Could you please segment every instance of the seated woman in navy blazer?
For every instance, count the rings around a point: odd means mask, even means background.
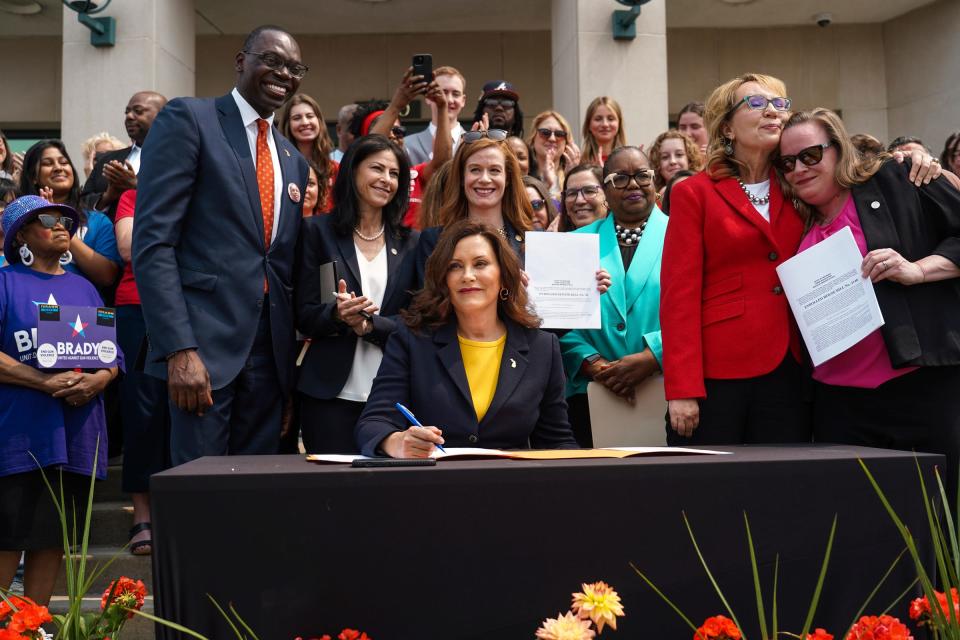
[[[564,396],[565,380],[557,336],[538,330],[540,320],[530,313],[518,257],[497,230],[482,223],[464,220],[448,225],[426,265],[425,285],[404,314],[405,321],[388,340],[382,363],[365,408],[355,429],[356,441],[363,454],[410,458],[429,456],[437,445],[514,449],[535,448],[577,448],[568,420]],[[425,427],[410,426],[394,405],[399,402],[409,408]]]
[[[408,199],[407,188],[398,188],[409,183],[409,164],[402,150],[384,136],[374,135],[358,139],[345,154],[334,187],[335,208],[331,214],[306,218],[302,223],[299,252],[301,267],[295,302],[298,330],[311,341],[304,356],[297,386],[301,407],[301,428],[305,447],[309,453],[356,453],[353,428],[362,410],[382,357],[382,347],[397,325],[395,315],[408,304],[414,283],[413,262],[406,258],[415,249],[418,235],[400,224]],[[339,279],[336,303],[332,299],[330,282],[323,284],[322,270],[335,261]]]

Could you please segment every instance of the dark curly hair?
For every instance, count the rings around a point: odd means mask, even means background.
[[[382,220],[387,232],[395,237],[406,237],[409,233],[409,229],[402,225],[402,219],[407,209],[409,201],[410,165],[406,155],[397,145],[383,135],[369,135],[357,139],[349,148],[343,158],[333,189],[335,207],[331,213],[333,227],[337,234],[350,237],[359,221],[359,198],[356,185],[356,171],[363,160],[376,153],[389,150],[395,157],[399,166],[398,187],[396,194],[382,209]]]
[[[462,219],[446,226],[426,264],[423,289],[416,295],[407,309],[401,312],[407,325],[415,332],[433,331],[449,322],[454,311],[446,281],[450,262],[460,241],[469,237],[479,235],[485,238],[493,249],[500,271],[501,287],[507,291],[505,300],[501,297],[498,302],[498,313],[501,318],[508,319],[524,327],[535,328],[540,327],[541,319],[531,312],[526,288],[522,285],[521,266],[518,257],[504,238],[491,226],[468,219]]]

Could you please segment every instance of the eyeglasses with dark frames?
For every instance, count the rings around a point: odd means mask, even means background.
[[[585,200],[592,200],[597,197],[601,190],[600,185],[587,185],[579,188],[572,188],[566,189],[563,193],[565,200],[575,200],[581,194]]]
[[[272,70],[279,71],[285,66],[293,78],[302,79],[309,70],[309,67],[297,61],[286,60],[278,54],[271,52],[265,52],[243,51],[243,53],[257,57],[263,64]]]
[[[804,148],[794,155],[782,155],[774,159],[774,165],[784,174],[794,171],[798,160],[805,165],[809,167],[819,164],[822,160],[824,152],[826,149],[832,146],[833,142],[827,142]]]
[[[651,169],[645,169],[633,174],[611,173],[604,178],[604,184],[610,184],[617,189],[626,189],[629,185],[631,181],[635,181],[638,186],[642,188],[650,185],[653,181],[654,171]]]
[[[515,100],[507,98],[486,98],[483,103],[484,107],[487,108],[494,109],[499,106],[506,110],[509,109],[515,108],[516,104]]]
[[[504,141],[508,136],[508,132],[501,129],[489,129],[487,130],[467,131],[461,134],[461,139],[466,143],[472,143],[484,138],[488,138],[494,141]]]
[[[537,131],[538,135],[544,140],[549,140],[552,136],[559,140],[563,140],[567,138],[567,133],[564,129],[560,129],[538,128]]]
[[[59,224],[68,232],[73,228],[74,222],[72,218],[64,216],[59,216],[51,214],[42,214],[38,214],[37,219],[44,228],[49,229],[53,229]]]
[[[789,111],[792,104],[791,99],[784,97],[776,97],[768,98],[762,95],[746,95],[729,109],[724,118],[728,117],[736,111],[742,104],[746,104],[752,110],[764,110],[768,105],[772,105],[775,110],[782,112]]]

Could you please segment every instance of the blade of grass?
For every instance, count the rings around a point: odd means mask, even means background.
[[[893,601],[882,611],[881,615],[885,615],[905,597],[915,586],[919,580],[919,578],[915,578],[897,597],[894,601]]]
[[[861,617],[878,591],[892,572],[903,556],[908,551],[905,547],[894,560],[856,613],[846,632],[840,637],[845,637],[849,631]],[[917,584],[915,579],[913,584]]]
[[[663,599],[684,621],[696,634],[698,628],[660,589],[643,573],[642,573],[631,561],[629,564],[634,571],[653,589],[655,593]]]
[[[126,610],[152,621],[163,625],[198,639],[199,640],[209,640],[208,638],[190,629],[178,624],[139,610],[129,609]]]
[[[685,512],[682,512],[683,519],[687,529],[694,548],[701,563],[711,583],[731,618],[737,627],[741,632],[743,640],[748,640],[742,626],[739,622],[708,566],[697,542],[691,526]]]
[[[960,546],[958,542],[954,520],[954,515],[957,511],[951,511],[943,482],[938,469],[935,468],[935,475],[946,517],[954,569],[956,575],[960,576]],[[917,459],[917,464],[919,467],[919,462]]]
[[[800,635],[801,638],[806,638],[811,627],[821,593],[832,550],[838,520],[838,516],[835,515],[828,539],[827,546],[818,579],[811,602],[809,610]]]
[[[778,637],[778,623],[777,600],[778,573],[779,569],[779,554],[776,554],[775,559],[773,583],[772,602],[772,633],[771,638],[774,640]]]
[[[744,510],[743,514],[751,565],[760,629],[763,640],[768,640],[769,637],[763,603],[762,592],[756,555],[751,533],[748,517]]]
[[[246,640],[238,628],[226,613],[213,596],[208,593],[207,596],[211,601],[223,617],[231,627],[237,637],[241,640]]]
[[[236,619],[251,636],[253,640],[259,640],[256,634],[247,624],[235,609],[232,603],[228,603],[229,609]]]

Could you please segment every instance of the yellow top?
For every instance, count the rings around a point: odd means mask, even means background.
[[[470,391],[478,421],[482,420],[494,397],[498,381],[500,365],[506,339],[506,334],[496,341],[488,342],[473,341],[458,336],[459,343]]]

